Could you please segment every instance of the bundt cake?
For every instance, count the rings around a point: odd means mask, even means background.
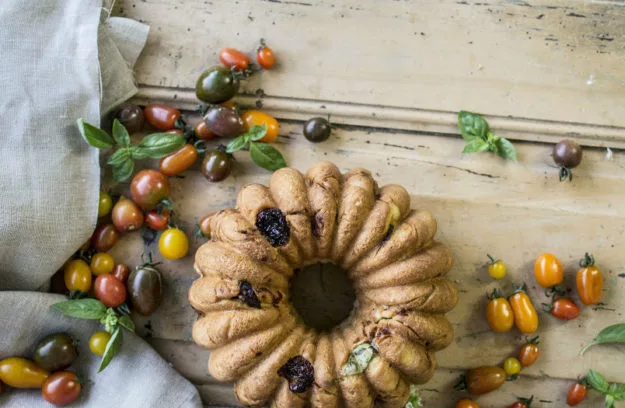
[[[452,265],[452,253],[446,246],[434,240],[436,220],[424,209],[411,210],[409,193],[400,185],[389,185],[379,188],[368,170],[354,169],[343,175],[334,164],[321,161],[304,174],[292,168],[283,168],[272,174],[269,187],[257,184],[243,186],[238,195],[236,207],[215,213],[210,220],[211,238],[196,252],[195,269],[200,276],[189,289],[189,302],[201,314],[192,329],[195,343],[212,350],[208,364],[209,373],[218,381],[234,381],[236,398],[244,405],[256,406],[269,404],[273,407],[403,407],[408,399],[411,384],[421,384],[430,380],[436,366],[435,352],[448,346],[453,338],[453,328],[443,315],[456,305],[457,292],[452,282],[444,277]],[[329,332],[319,332],[305,325],[290,303],[289,281],[297,268],[318,262],[331,262],[345,269],[356,290],[357,300],[349,317]]]

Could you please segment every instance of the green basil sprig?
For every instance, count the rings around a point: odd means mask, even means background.
[[[517,156],[516,151],[511,142],[506,139],[494,135],[490,130],[487,122],[484,117],[478,114],[465,111],[458,112],[458,127],[462,136],[467,142],[467,143],[462,153],[467,153],[491,151],[506,159],[517,161]]]
[[[239,136],[231,141],[226,147],[226,153],[231,154],[245,148],[249,148],[251,159],[259,166],[267,170],[274,171],[287,166],[284,158],[280,152],[272,146],[266,143],[257,142],[265,136],[267,129],[265,125],[261,126],[253,125],[247,133]]]
[[[101,360],[98,372],[104,370],[118,353],[122,345],[123,339],[122,327],[133,332],[135,331],[135,324],[125,312],[128,309],[120,306],[120,314],[114,308],[107,308],[103,303],[98,300],[90,298],[78,299],[59,302],[51,306],[68,316],[81,319],[98,320],[104,327],[106,331],[112,334]]]
[[[600,331],[599,333],[592,342],[582,348],[579,353],[581,356],[589,348],[599,344],[610,343],[625,343],[625,323],[620,323],[609,326]]]
[[[625,401],[625,384],[617,383],[610,383],[599,373],[593,370],[589,370],[586,376],[586,380],[590,387],[601,394],[605,396],[605,408],[615,408],[615,401]]]
[[[345,376],[360,374],[364,372],[375,355],[377,351],[374,345],[368,342],[364,342],[355,347],[350,354],[346,363],[341,370],[341,374]]]
[[[107,164],[111,165],[113,170],[114,182],[120,182],[126,180],[131,176],[134,169],[134,160],[148,158],[159,159],[172,153],[181,148],[185,143],[185,137],[176,134],[162,133],[156,133],[148,135],[136,146],[131,145],[130,136],[125,127],[115,118],[112,128],[112,137],[102,130],[86,122],[82,118],[77,121],[79,130],[83,138],[89,145],[101,149],[106,149],[114,147],[119,147],[108,159]]]
[[[404,408],[418,408],[423,407],[423,401],[419,394],[417,389],[415,385],[411,384],[410,387],[410,392],[408,401],[406,403]]]

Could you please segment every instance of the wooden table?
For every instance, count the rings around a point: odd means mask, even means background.
[[[481,407],[499,407],[513,403],[515,396],[535,395],[536,407],[561,407],[571,382],[590,368],[600,371],[612,381],[625,381],[623,347],[598,347],[579,357],[577,352],[604,326],[623,321],[625,274],[620,250],[625,245],[624,156],[618,149],[625,147],[625,116],[620,108],[625,92],[623,64],[625,45],[625,9],[622,1],[494,0],[479,1],[273,0],[118,0],[115,13],[148,23],[151,27],[148,43],[136,68],[140,90],[138,102],[158,101],[193,110],[197,104],[192,87],[203,69],[216,63],[219,48],[229,46],[252,52],[261,36],[276,50],[280,65],[247,81],[238,102],[252,107],[259,99],[265,110],[282,120],[278,147],[291,165],[303,171],[319,160],[332,160],[343,170],[359,166],[371,169],[380,184],[401,183],[411,192],[413,207],[423,207],[435,214],[439,223],[439,238],[453,249],[456,262],[451,274],[460,289],[460,303],[449,316],[456,330],[456,341],[439,355],[439,367],[432,381],[420,389],[428,407],[450,407],[462,395],[451,388],[464,369],[485,364],[498,364],[517,351],[524,338],[516,331],[493,335],[483,318],[487,292],[499,286],[508,291],[513,282],[526,281],[536,305],[547,300],[533,278],[533,260],[544,251],[556,253],[566,267],[566,283],[573,288],[577,261],[587,250],[593,253],[605,275],[605,309],[584,308],[580,319],[566,323],[541,314],[541,356],[537,363],[498,391],[478,399]],[[186,301],[186,292],[195,277],[192,254],[182,260],[162,263],[167,285],[164,302],[158,312],[138,325],[154,347],[200,390],[206,405],[236,404],[230,384],[216,384],[206,372],[208,353],[191,342],[190,329],[196,315]],[[172,179],[174,206],[188,232],[198,217],[233,204],[239,187],[248,182],[268,183],[269,173],[254,167],[245,155],[239,153],[232,177],[222,183],[208,184],[198,171],[188,171],[183,179]],[[455,128],[456,112],[463,109],[486,113],[494,133],[515,140],[520,163],[505,162],[489,154],[461,155],[464,143]],[[572,183],[560,183],[549,155],[552,142],[570,136],[589,147]],[[339,127],[328,142],[312,146],[301,134],[301,120],[328,113]],[[113,252],[115,256],[138,264],[142,246],[140,236],[127,234]],[[510,270],[503,282],[492,282],[485,268],[487,252],[505,260]],[[584,406],[601,407],[600,399],[594,396]],[[606,147],[616,148],[609,156]]]

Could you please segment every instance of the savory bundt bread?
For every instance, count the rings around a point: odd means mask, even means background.
[[[353,169],[343,175],[334,164],[322,161],[303,174],[292,168],[280,169],[272,175],[269,187],[253,184],[242,187],[237,198],[237,208],[214,213],[210,221],[211,239],[196,252],[195,268],[200,276],[189,289],[189,302],[201,315],[192,327],[195,343],[212,350],[207,369],[219,381],[234,381],[236,398],[244,405],[281,407],[403,407],[408,399],[411,384],[422,384],[430,379],[436,367],[435,352],[448,346],[453,339],[453,327],[443,315],[455,306],[458,294],[451,281],[445,278],[453,263],[451,251],[444,245],[435,241],[436,220],[424,209],[411,210],[409,193],[399,185],[388,185],[380,188],[367,170]],[[290,303],[289,280],[297,268],[316,262],[332,262],[344,268],[355,286],[358,300],[349,317],[329,332],[320,333],[304,324]]]

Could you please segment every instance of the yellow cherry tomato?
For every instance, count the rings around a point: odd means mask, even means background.
[[[99,198],[98,213],[98,217],[102,217],[110,213],[111,210],[113,206],[113,202],[111,197],[108,193],[104,191],[100,191]]]
[[[553,254],[545,253],[539,256],[536,260],[534,268],[535,277],[538,284],[544,288],[548,288],[560,284],[563,280],[563,269],[558,259]]]
[[[89,340],[89,347],[91,351],[95,354],[99,356],[103,355],[106,349],[106,347],[111,337],[111,334],[105,331],[99,331],[94,333]]]
[[[169,228],[163,232],[159,240],[159,251],[163,257],[169,260],[173,260],[181,258],[187,254],[189,247],[189,242],[187,237],[183,231],[177,228]]]
[[[504,370],[508,376],[513,376],[517,374],[521,371],[521,364],[517,358],[513,357],[508,357],[504,362],[503,366]]]
[[[110,274],[113,271],[115,264],[113,257],[106,253],[101,252],[94,254],[91,260],[90,267],[94,275]]]
[[[487,321],[491,329],[496,332],[506,332],[510,330],[514,324],[514,315],[510,304],[506,298],[496,289],[490,297],[490,300],[487,306]]]
[[[538,315],[532,303],[527,294],[524,291],[520,290],[508,298],[514,314],[514,320],[517,327],[522,333],[529,334],[535,332],[538,327]]]
[[[17,357],[11,357],[0,361],[0,380],[7,385],[16,388],[40,388],[48,377],[49,373],[36,365],[33,361]]]
[[[279,125],[277,120],[271,116],[263,112],[255,110],[251,110],[243,113],[241,117],[242,117],[246,131],[249,131],[250,128],[255,125],[261,126],[265,125],[267,129],[265,136],[258,141],[263,142],[274,142],[277,138],[279,129]]]
[[[488,272],[491,277],[495,279],[499,279],[503,278],[506,274],[506,267],[504,263],[500,260],[495,260],[491,255],[487,255],[490,261],[488,268]]]
[[[92,279],[92,272],[86,262],[80,259],[76,259],[67,263],[64,268],[64,279],[66,287],[69,291],[76,290],[84,292],[88,292],[91,287]]]

